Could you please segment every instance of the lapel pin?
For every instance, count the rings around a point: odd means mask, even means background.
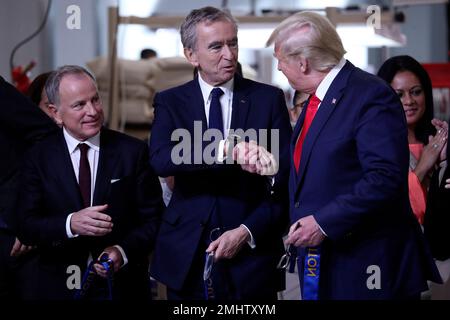
[[[336,104],[336,98],[333,98],[332,100],[332,104]]]
[[[241,103],[246,103],[246,100],[240,100]]]

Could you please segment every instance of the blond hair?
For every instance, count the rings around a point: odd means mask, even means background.
[[[282,53],[287,56],[293,57],[302,56],[308,60],[312,69],[319,71],[327,71],[336,66],[346,52],[343,47],[342,42],[335,28],[327,18],[315,12],[304,11],[295,14],[287,18],[280,23],[272,33],[265,46],[269,46],[273,43],[279,45]]]

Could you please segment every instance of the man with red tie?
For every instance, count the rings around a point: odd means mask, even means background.
[[[354,66],[344,58],[345,51],[334,27],[325,17],[313,12],[300,12],[286,19],[275,29],[268,41],[268,45],[274,43],[275,56],[278,60],[278,69],[283,72],[294,89],[312,95],[296,124],[291,142],[292,162],[289,182],[291,227],[286,242],[297,247],[299,274],[303,299],[409,299],[419,298],[421,292],[427,289],[427,280],[440,281],[439,276],[418,224],[409,206],[407,182],[408,152],[406,123],[402,106],[397,96],[386,83]]]

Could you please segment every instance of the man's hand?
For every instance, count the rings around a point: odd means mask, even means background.
[[[256,163],[257,173],[260,175],[264,175],[271,176],[275,175],[278,171],[279,167],[277,162],[272,154],[265,149],[264,147],[260,146],[258,148],[257,162]]]
[[[275,175],[278,171],[278,164],[273,155],[269,152],[263,147],[258,145],[254,140],[247,142],[241,142],[234,147],[233,152],[233,158],[239,165],[240,163],[242,169],[251,173],[256,173],[260,175]]]
[[[111,217],[101,212],[107,209],[107,204],[104,205],[94,206],[86,208],[74,213],[71,218],[70,226],[73,234],[91,236],[104,236],[112,231],[113,224],[111,221]]]
[[[300,219],[290,227],[288,237],[285,242],[287,245],[292,244],[297,247],[314,247],[320,245],[325,238],[325,236],[320,229],[315,219],[312,215],[310,215]]]
[[[239,252],[243,245],[250,240],[250,235],[246,228],[242,226],[238,226],[240,227],[225,232],[217,239],[210,244],[206,251],[207,253],[214,252],[214,257],[216,261],[223,258],[228,259],[232,258]]]
[[[116,247],[112,246],[104,249],[102,253],[98,258],[99,259],[105,253],[107,253],[109,258],[112,260],[112,273],[116,273],[122,265],[123,263],[123,258],[120,252]],[[98,275],[102,277],[103,278],[107,278],[108,274],[105,268],[99,263],[95,263],[94,268]]]
[[[23,245],[19,239],[17,237],[10,253],[11,258],[12,257],[18,257],[27,253],[35,248],[34,246],[29,246]]]

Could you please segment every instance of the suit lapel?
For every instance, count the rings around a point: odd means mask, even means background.
[[[206,117],[203,97],[197,77],[192,81],[191,81],[189,86],[187,87],[188,91],[188,95],[187,106],[186,110],[193,110],[193,121],[201,121],[202,127],[202,136],[207,127],[207,121]]]
[[[96,180],[93,198],[93,205],[100,205],[105,204],[108,200],[108,196],[110,191],[111,179],[117,177],[114,177],[114,171],[118,160],[118,156],[114,149],[109,130],[103,127],[100,136],[100,150],[99,157]]]
[[[350,62],[347,62],[342,69],[334,79],[325,96],[319,108],[309,129],[304,141],[297,180],[297,192],[303,178],[308,165],[311,152],[314,147],[315,143],[327,121],[335,109],[339,107],[339,102],[343,95],[350,74],[354,67]],[[303,112],[302,115],[304,117]]]
[[[291,157],[290,155],[291,168],[296,168],[295,167],[294,162],[293,156],[294,158],[294,153],[295,147],[301,131],[305,118],[306,112],[306,108],[303,108],[303,109],[298,119],[294,128],[293,133],[291,137],[290,152]],[[293,169],[293,175],[297,182],[298,176],[296,172],[295,169]],[[308,101],[305,105],[309,104],[309,99]]]
[[[232,112],[232,117],[230,127],[230,129],[236,130],[237,129],[241,129],[245,130],[248,114],[250,107],[250,99],[248,96],[248,86],[245,81],[240,75],[236,75],[234,81],[233,95]]]
[[[52,170],[59,181],[59,186],[61,189],[61,194],[67,195],[66,199],[70,206],[74,208],[81,209],[83,205],[82,197],[76,177],[72,162],[66,142],[64,137],[62,129],[58,134],[57,141],[53,146],[54,150],[54,156],[51,160],[51,164]]]

